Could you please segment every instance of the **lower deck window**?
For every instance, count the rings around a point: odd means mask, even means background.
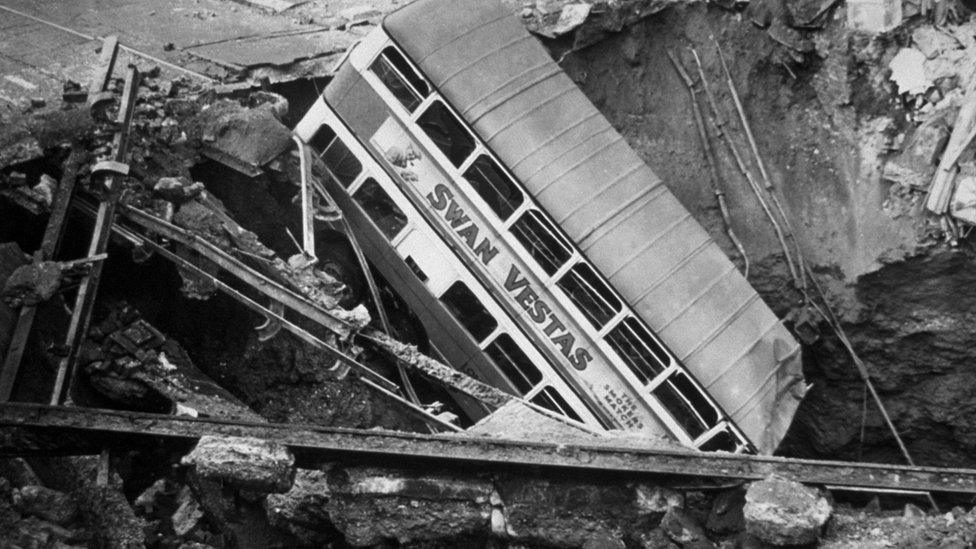
[[[610,321],[621,308],[621,303],[610,289],[590,266],[584,263],[577,263],[558,281],[558,285],[596,329],[600,329]]]
[[[442,295],[440,299],[455,318],[471,335],[478,342],[485,340],[497,327],[497,321],[486,309],[479,300],[463,282],[457,281]]]
[[[501,334],[490,343],[485,349],[486,354],[490,357],[502,372],[512,383],[522,396],[527,393],[542,380],[542,374],[508,334]]]
[[[696,438],[713,426],[718,422],[718,413],[704,397],[694,383],[683,373],[679,371],[674,373],[666,380],[653,390],[653,394],[672,416],[685,430],[691,438]]]
[[[353,196],[356,201],[373,221],[379,229],[387,238],[392,240],[396,235],[400,233],[407,223],[406,215],[399,209],[390,197],[374,179],[367,178]]]
[[[646,328],[635,317],[628,317],[607,333],[605,340],[616,353],[627,365],[640,382],[645,385],[666,369],[670,363],[668,355]]]
[[[549,410],[577,421],[582,421],[578,414],[574,411],[558,392],[552,386],[546,386],[530,401]]]
[[[734,452],[738,446],[736,437],[727,428],[718,432],[705,442],[698,447],[703,451],[721,451]]]

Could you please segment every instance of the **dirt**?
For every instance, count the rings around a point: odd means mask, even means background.
[[[697,50],[731,136],[745,155],[749,150],[719,63],[713,36],[721,44],[765,163],[809,265],[868,367],[916,462],[935,465],[975,466],[974,379],[967,365],[976,357],[972,348],[973,248],[965,240],[955,249],[945,246],[937,219],[918,214],[918,198],[882,181],[881,169],[893,138],[908,129],[907,111],[887,79],[886,63],[906,41],[911,29],[873,38],[845,31],[842,19],[832,18],[825,29],[810,34],[805,53],[784,47],[751,20],[762,2],[739,14],[700,5],[671,7],[594,46],[564,56],[562,66],[734,260],[743,263],[726,236],[693,121],[688,93],[665,54],[671,49],[692,69],[691,46]],[[824,323],[817,324],[819,340],[804,346],[804,375],[813,384],[779,453],[797,456],[903,462],[902,458],[874,406],[868,402],[862,428],[865,391],[843,346]],[[734,230],[741,239],[751,263],[749,279],[777,314],[792,319],[803,298],[793,285],[773,228],[722,143],[713,135]],[[758,176],[756,164],[750,157],[749,168]]]

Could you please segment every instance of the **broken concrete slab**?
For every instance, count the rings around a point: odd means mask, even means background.
[[[901,24],[903,17],[902,4],[901,0],[850,0],[846,3],[847,11],[847,26],[853,30],[874,33],[888,32]]]
[[[918,94],[923,93],[934,84],[926,75],[925,68],[926,56],[916,48],[902,48],[888,64],[891,71],[891,78],[898,87],[898,93]]]
[[[224,483],[243,489],[269,493],[284,493],[291,489],[295,477],[294,457],[285,446],[259,439],[231,437],[226,438],[206,436],[201,438],[194,450],[182,459],[182,464],[194,466],[196,473],[200,478]]]
[[[261,174],[261,168],[282,153],[292,145],[291,132],[277,119],[271,106],[250,109],[243,107],[235,101],[221,100],[207,106],[185,126],[189,138],[200,142],[203,154],[247,175],[254,177]]]
[[[762,481],[753,483],[748,487],[745,498],[744,515],[747,532],[767,543],[778,545],[804,545],[816,542],[832,512],[831,504],[816,490],[782,477],[772,475]]]
[[[279,13],[300,5],[307,3],[310,0],[234,0],[234,1],[242,4],[269,11],[272,13]]]

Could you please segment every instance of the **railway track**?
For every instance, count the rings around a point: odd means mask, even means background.
[[[712,479],[718,481],[752,481],[775,473],[805,483],[857,489],[976,493],[976,470],[796,459],[778,457],[649,449],[571,441],[567,443],[544,443],[452,435],[440,435],[243,422],[72,407],[12,403],[0,405],[0,455],[21,455],[26,453],[71,454],[96,453],[104,447],[122,449],[144,442],[189,446],[205,435],[252,437],[287,445],[295,454],[300,466],[313,466],[329,461],[376,461],[401,465],[414,464],[425,467],[476,467],[484,472],[523,470],[554,473],[613,474],[637,477],[661,476]],[[25,448],[24,439],[34,442]]]

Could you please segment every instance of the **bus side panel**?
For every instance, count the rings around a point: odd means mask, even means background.
[[[363,249],[364,254],[394,288],[397,293],[423,325],[431,342],[451,365],[478,379],[485,379],[483,373],[492,369],[487,365],[481,351],[460,329],[455,322],[404,262],[385,238],[361,212],[359,208],[344,190],[329,187],[330,192],[346,216]],[[462,407],[474,422],[485,415],[484,410],[474,399],[453,392]],[[486,382],[497,385],[499,380],[489,378]]]
[[[356,135],[373,135],[389,115],[387,106],[350,63],[346,63],[339,70],[336,76],[329,84],[324,93],[325,100],[333,108]]]

